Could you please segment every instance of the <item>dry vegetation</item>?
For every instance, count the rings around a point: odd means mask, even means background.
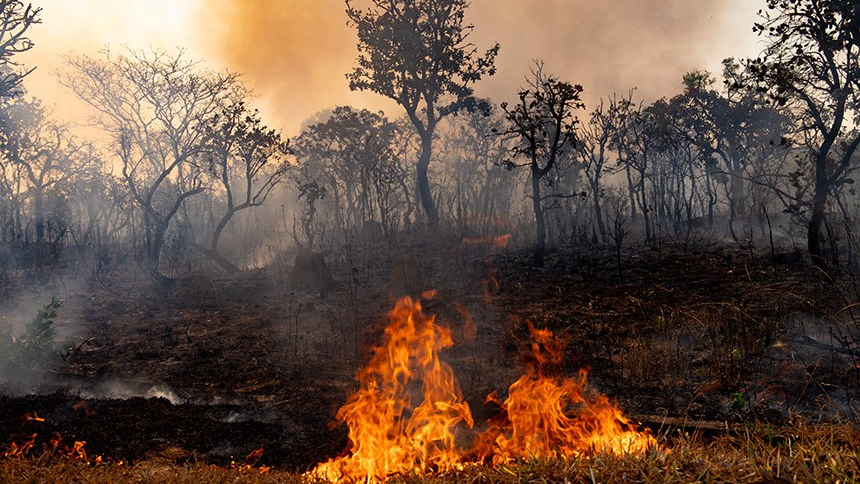
[[[391,482],[477,482],[500,483],[535,482],[643,482],[666,483],[708,482],[769,483],[792,482],[854,482],[860,474],[860,455],[856,443],[860,437],[860,429],[853,425],[813,426],[797,421],[789,428],[776,429],[768,426],[751,425],[736,435],[715,438],[679,433],[662,437],[666,450],[654,451],[642,457],[598,455],[568,460],[535,460],[496,466],[473,465],[459,472],[419,476],[393,476]],[[164,483],[221,482],[304,482],[300,474],[278,470],[240,469],[224,468],[193,461],[183,462],[156,456],[131,465],[92,465],[46,453],[36,458],[4,458],[0,463],[0,479],[4,482],[61,482],[110,483],[118,481]]]

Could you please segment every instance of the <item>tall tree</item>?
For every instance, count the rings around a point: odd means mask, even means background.
[[[510,215],[511,202],[516,199],[514,192],[519,182],[506,172],[503,161],[508,151],[506,140],[494,134],[504,130],[505,120],[497,108],[489,116],[482,112],[464,112],[446,119],[439,129],[439,146],[437,159],[444,164],[445,179],[441,184],[448,193],[450,213],[455,217],[461,236],[495,234],[498,230],[510,231],[506,218]]]
[[[807,246],[814,263],[821,268],[828,265],[822,247],[822,231],[829,200],[851,167],[852,161],[860,143],[860,67],[860,8],[856,0],[768,0],[768,9],[761,13],[762,21],[754,25],[754,30],[767,37],[768,43],[760,57],[749,62],[747,66],[775,102],[791,109],[797,119],[800,139],[808,146],[814,171],[813,193],[807,227]]]
[[[439,224],[438,210],[433,199],[428,178],[428,170],[432,155],[432,143],[439,120],[445,116],[466,107],[473,107],[478,104],[473,95],[473,84],[486,75],[495,73],[494,61],[499,49],[498,43],[480,57],[477,48],[467,40],[473,29],[472,25],[465,23],[468,0],[372,0],[372,6],[366,10],[356,9],[351,1],[347,0],[347,15],[357,30],[359,55],[356,68],[347,75],[352,90],[370,90],[393,100],[403,107],[421,139],[421,150],[416,168],[417,172],[418,192],[431,229],[436,230]]]
[[[533,70],[527,87],[519,92],[516,104],[512,106],[504,102],[501,106],[508,122],[508,127],[504,133],[515,140],[511,152],[515,159],[522,158],[526,160],[524,166],[529,167],[532,192],[531,196],[536,226],[536,242],[534,252],[534,267],[543,267],[546,248],[546,227],[541,190],[541,185],[560,159],[569,155],[575,148],[574,126],[578,122],[572,111],[585,107],[580,98],[583,86],[570,84],[542,72],[542,66],[539,62]]]
[[[692,71],[683,76],[684,92],[672,98],[670,102],[673,116],[680,124],[678,134],[695,144],[703,158],[713,158],[721,163],[727,175],[727,195],[729,206],[729,228],[733,238],[738,239],[735,231],[734,222],[748,217],[753,208],[749,202],[749,188],[746,183],[748,165],[753,160],[755,151],[764,145],[772,145],[779,142],[787,129],[787,122],[778,110],[766,105],[764,96],[754,90],[742,88],[750,74],[732,58],[723,60],[723,93],[713,89],[714,79],[707,71]]]
[[[131,50],[125,55],[114,55],[105,50],[102,57],[72,56],[67,59],[70,68],[61,73],[61,83],[97,111],[96,123],[111,136],[110,147],[118,156],[123,179],[134,201],[143,213],[145,245],[149,272],[156,281],[166,284],[172,282],[159,267],[168,228],[185,201],[205,190],[206,174],[200,155],[204,152],[208,121],[225,103],[237,81],[236,74],[209,71],[195,62],[186,60],[181,50],[172,55],[160,50],[144,51]]]
[[[633,102],[633,91],[625,98],[613,99],[609,108],[613,113],[615,123],[612,140],[610,146],[618,155],[618,169],[623,170],[626,175],[632,218],[637,219],[637,212],[641,214],[647,243],[654,243],[656,236],[652,211],[649,202],[647,180],[653,157],[663,139],[662,134],[658,128],[662,107],[658,103],[648,106]]]
[[[50,192],[63,184],[77,173],[90,158],[81,155],[88,151],[89,145],[77,141],[70,135],[66,126],[55,123],[48,119],[48,113],[38,100],[27,100],[22,97],[6,98],[0,104],[0,130],[3,134],[2,151],[1,165],[6,165],[7,171],[20,170],[22,186],[30,203],[29,214],[32,221],[34,240],[38,245],[45,242],[47,223],[45,205]]]
[[[616,123],[615,115],[618,111],[606,107],[604,100],[601,100],[596,108],[591,114],[587,123],[583,124],[580,131],[579,142],[576,148],[579,157],[584,166],[584,171],[590,187],[595,215],[595,219],[601,242],[608,243],[608,233],[604,218],[602,203],[602,194],[603,190],[602,179],[608,158],[613,129]]]

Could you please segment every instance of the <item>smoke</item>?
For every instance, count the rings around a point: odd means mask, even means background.
[[[510,0],[504,2],[506,8],[498,8],[497,2],[475,1],[472,6],[475,37],[479,45],[501,35],[502,51],[497,63],[500,73],[498,78],[489,80],[484,87],[494,96],[511,97],[511,81],[520,86],[536,58],[545,61],[545,69],[565,80],[584,85],[588,105],[613,93],[625,94],[632,88],[638,88],[637,98],[653,99],[679,92],[683,74],[693,69],[706,68],[717,74],[722,60],[731,56],[740,57],[754,54],[756,39],[750,29],[760,2],[745,0],[713,0],[708,2],[684,0],[617,0],[606,2],[582,0],[543,0],[539,2]]]
[[[316,112],[340,104],[350,104],[379,109],[386,104],[378,97],[350,93],[345,76],[353,64],[357,42],[355,32],[346,25],[347,20],[344,3],[340,0],[273,0],[267,1],[215,0],[206,4],[206,11],[199,17],[203,23],[198,30],[206,39],[204,48],[209,50],[208,55],[218,59],[230,69],[244,74],[246,80],[260,97],[268,118],[280,121],[291,131],[297,131],[300,124]]]
[[[682,74],[692,69],[706,68],[719,75],[719,63],[724,57],[754,55],[756,39],[750,30],[760,1],[738,0],[615,0],[607,3],[584,0],[473,0],[468,21],[475,25],[472,39],[479,49],[486,49],[497,41],[502,45],[497,76],[481,81],[477,93],[500,101],[512,97],[537,58],[545,61],[546,69],[568,81],[584,85],[589,105],[613,93],[625,94],[632,88],[638,88],[637,98],[654,99],[680,91]],[[353,67],[356,54],[356,35],[348,24],[343,0],[273,0],[269,1],[217,0],[207,3],[199,31],[210,54],[232,69],[241,72],[261,96],[268,113],[292,131],[315,112],[340,104],[389,110],[392,115],[400,114],[396,107],[373,93],[350,93],[344,76]]]

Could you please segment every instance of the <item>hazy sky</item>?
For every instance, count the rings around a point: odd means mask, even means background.
[[[355,33],[346,23],[343,0],[31,0],[43,8],[41,25],[34,26],[31,37],[37,45],[20,60],[38,69],[27,82],[31,94],[57,105],[57,114],[67,118],[81,112],[57,90],[54,71],[62,66],[61,54],[71,50],[94,54],[100,48],[120,49],[124,46],[186,47],[189,57],[206,60],[211,66],[241,72],[259,97],[258,102],[270,123],[280,126],[289,137],[297,132],[301,123],[319,110],[343,104],[385,110],[395,117],[401,111],[373,93],[350,93],[344,76],[355,60]],[[758,41],[750,29],[762,0],[472,0],[469,19],[475,26],[472,41],[483,50],[497,40],[502,46],[497,62],[499,73],[478,85],[477,92],[500,101],[513,96],[535,58],[544,60],[547,70],[571,82],[584,85],[589,105],[613,92],[624,93],[637,86],[639,97],[651,100],[678,92],[682,73],[697,67],[718,71],[721,59],[730,56],[742,57],[757,54]]]

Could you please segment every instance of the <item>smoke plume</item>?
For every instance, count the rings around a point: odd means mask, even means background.
[[[468,21],[475,25],[472,40],[481,51],[497,41],[502,45],[497,76],[481,82],[477,93],[501,101],[512,97],[537,58],[545,61],[547,71],[585,87],[588,104],[593,105],[597,98],[638,88],[638,98],[652,99],[678,92],[682,75],[691,69],[706,68],[717,72],[724,57],[754,55],[755,38],[750,29],[760,2],[745,0],[617,0],[606,2],[583,0],[473,0]],[[260,95],[272,118],[282,120],[289,134],[314,113],[341,103],[389,111],[392,116],[400,112],[377,94],[350,93],[344,75],[353,67],[356,54],[356,37],[346,18],[343,0],[215,0],[206,4],[199,31],[212,55],[222,60],[229,68],[242,72]]]
[[[318,111],[340,104],[352,104],[380,109],[383,105],[379,99],[353,94],[349,90],[345,76],[353,64],[356,48],[356,35],[346,24],[345,4],[339,0],[214,0],[206,5],[206,12],[200,17],[204,23],[198,31],[207,38],[205,42],[211,56],[218,58],[230,69],[244,74],[247,81],[260,97],[269,118],[282,121],[288,131],[297,131],[299,125]]]

